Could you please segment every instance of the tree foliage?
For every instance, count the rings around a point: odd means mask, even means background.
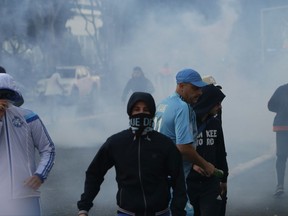
[[[66,0],[20,0],[2,0],[0,3],[0,12],[1,18],[0,23],[1,31],[0,42],[1,46],[0,63],[6,67],[8,72],[15,74],[19,77],[32,76],[40,77],[43,73],[50,74],[52,69],[57,64],[61,64],[64,59],[63,56],[67,56],[67,47],[62,46],[64,40],[69,39],[65,25],[68,19],[70,19],[73,15],[71,8],[72,4]]]

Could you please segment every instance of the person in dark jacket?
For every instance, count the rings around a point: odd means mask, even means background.
[[[196,114],[198,132],[196,150],[205,160],[213,164],[217,168],[223,171],[224,175],[220,178],[216,175],[208,176],[210,177],[204,175],[205,173],[203,169],[196,165],[193,166],[186,180],[189,199],[194,209],[194,216],[214,216],[219,215],[222,203],[222,198],[227,192],[227,188],[228,166],[226,156],[226,152],[222,127],[221,122],[216,116],[221,109],[221,103],[225,96],[220,89],[212,84],[202,87],[202,94],[197,102],[193,107]]]
[[[128,81],[125,86],[121,98],[122,102],[126,102],[127,97],[128,95],[133,93],[134,92],[146,92],[151,94],[155,91],[153,83],[149,80],[149,79],[145,77],[144,73],[141,67],[137,66],[133,68],[132,76]]]
[[[288,153],[288,83],[283,85],[279,86],[273,94],[268,102],[268,107],[269,111],[276,113],[273,124],[273,131],[276,132],[276,157],[277,155],[276,164],[277,184],[274,196],[279,196],[283,195],[284,191],[284,180],[285,176],[286,164]]]
[[[221,195],[222,201],[222,203],[219,215],[217,216],[224,216],[226,215],[226,211],[227,199],[227,193],[223,192]],[[222,86],[218,84],[217,83],[215,79],[212,75],[207,75],[202,77],[202,80],[208,84],[212,84],[221,90],[222,90]],[[222,125],[222,109],[220,109],[215,117],[218,119]]]
[[[184,210],[187,200],[184,175],[181,155],[171,139],[153,129],[153,119],[156,109],[154,100],[151,94],[142,92],[134,92],[131,96],[128,102],[127,111],[130,121],[130,128],[113,135],[106,140],[99,150],[86,171],[86,175],[84,192],[78,202],[79,216],[85,216],[93,205],[93,201],[99,191],[105,175],[110,168],[115,167],[118,190],[116,198],[118,207],[117,216],[133,215],[138,216],[152,216],[154,215],[169,216],[171,211],[172,216],[185,216],[186,212]],[[173,192],[171,197],[171,186]]]

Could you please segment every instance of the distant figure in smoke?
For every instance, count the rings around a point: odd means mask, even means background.
[[[173,89],[171,89],[171,84],[172,84],[174,79],[172,71],[170,68],[168,63],[165,63],[158,73],[156,78],[157,82],[157,90],[158,90],[161,97],[163,97],[169,92]]]
[[[122,99],[122,102],[126,102],[126,99],[129,93],[137,92],[137,91],[150,93],[151,95],[154,91],[154,86],[152,82],[148,79],[145,76],[141,68],[141,67],[136,66],[138,67],[134,67],[133,70],[132,76],[127,83],[123,91],[121,99]]]
[[[90,209],[93,205],[93,201],[100,190],[100,187],[108,170],[114,166],[116,171],[116,178],[118,186],[117,198],[118,212],[117,216],[140,216],[145,215],[150,216],[154,215],[163,216],[169,216],[171,210],[172,216],[186,216],[184,208],[187,201],[181,154],[172,141],[167,137],[153,130],[153,120],[155,112],[155,103],[151,94],[142,92],[134,92],[128,101],[127,110],[130,121],[130,128],[109,137],[99,150],[86,172],[86,177],[84,191],[78,204],[79,212],[78,216],[87,216]],[[172,199],[170,196],[170,186],[173,190]],[[171,200],[170,209],[169,206]]]
[[[55,149],[54,145],[45,127],[39,117],[32,111],[19,107],[13,105],[21,100],[21,95],[15,85],[14,79],[9,74],[0,74],[0,162],[0,171],[1,175],[0,184],[0,215],[27,216],[40,216],[40,191],[38,190],[47,177],[54,163]],[[39,151],[40,159],[38,166],[36,163],[36,151]]]
[[[24,101],[24,99],[21,94],[21,99],[14,104],[16,106],[21,107],[19,106],[23,105]],[[0,67],[0,75],[2,73],[6,73],[6,71],[1,65]]]
[[[64,89],[61,84],[60,81],[61,78],[59,73],[53,73],[49,79],[47,79],[46,87],[44,95],[45,95],[46,99],[46,103],[49,108],[49,112],[51,116],[51,122],[55,122],[57,118],[57,117],[56,113],[60,111],[56,108],[58,107],[61,100],[61,96],[63,95],[65,90]]]
[[[288,84],[284,84],[277,88],[276,90],[268,102],[268,107],[269,111],[276,113],[273,124],[273,131],[276,132],[276,157],[277,155],[276,164],[277,184],[274,196],[279,196],[283,195],[284,191],[284,180],[285,176],[286,164],[288,153]]]
[[[194,209],[194,216],[219,216],[223,201],[222,203],[223,198],[226,203],[228,168],[224,139],[221,121],[217,117],[218,112],[221,110],[221,103],[225,96],[220,89],[211,84],[202,88],[202,94],[197,102],[193,107],[196,114],[198,132],[196,149],[199,154],[200,155],[219,169],[224,170],[224,175],[221,179],[214,175],[208,177],[203,174],[205,174],[203,169],[196,165],[193,166],[186,180],[189,199]]]

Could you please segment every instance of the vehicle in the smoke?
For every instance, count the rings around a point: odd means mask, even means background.
[[[75,102],[84,97],[90,97],[95,98],[98,93],[100,89],[100,76],[96,75],[92,75],[91,71],[88,67],[84,66],[60,66],[56,68],[55,73],[59,73],[60,77],[59,82],[64,89],[63,96],[63,100],[62,102],[66,104],[70,104]],[[45,95],[45,91],[47,87],[47,82],[49,78],[45,79],[40,79],[37,83],[36,89],[37,95],[41,97]]]

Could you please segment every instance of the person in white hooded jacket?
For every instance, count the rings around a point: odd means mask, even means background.
[[[0,74],[0,176],[0,215],[35,216],[41,215],[40,204],[40,193],[39,188],[47,177],[53,166],[55,157],[55,146],[41,120],[37,114],[30,110],[15,106],[19,101],[23,100],[22,96],[15,84],[13,77],[7,74]],[[39,160],[34,153],[39,152]]]

